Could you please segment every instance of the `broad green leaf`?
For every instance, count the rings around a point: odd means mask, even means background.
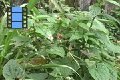
[[[42,9],[39,9],[39,14],[47,15],[48,14],[46,10]]]
[[[5,78],[6,79],[12,79],[19,78],[23,78],[25,74],[25,72],[22,68],[21,65],[20,65],[14,60],[12,59],[10,60],[4,65],[3,70],[3,75]]]
[[[104,19],[97,19],[100,21],[104,23],[110,24],[116,26],[116,25],[115,21],[108,20]]]
[[[51,54],[55,54],[60,56],[63,57],[65,56],[65,52],[63,48],[61,47],[54,47],[50,49],[49,52]]]
[[[59,77],[59,75],[62,76],[66,77],[70,75],[72,75],[72,70],[68,69],[70,68],[64,67],[66,68],[62,67],[58,67],[56,68],[49,74],[55,77]]]
[[[99,45],[99,43],[96,39],[92,38],[88,38],[88,40],[89,40],[96,44],[97,45]]]
[[[108,20],[116,22],[120,24],[119,20],[118,20],[114,17],[110,15],[106,14],[103,14],[104,17],[108,19]],[[114,22],[112,22],[112,23],[113,23]]]
[[[89,7],[89,13],[90,17],[93,17],[91,18],[95,17],[101,13],[101,9],[102,8],[98,7],[99,6],[95,4]]]
[[[96,62],[94,61],[90,61],[89,59],[85,59],[85,61],[88,67],[93,68],[95,67]]]
[[[48,74],[46,73],[33,73],[29,74],[26,76],[33,80],[45,80],[48,76]]]
[[[109,55],[109,53],[103,49],[101,49],[101,53],[107,58],[113,61],[115,60],[115,56],[113,56]]]
[[[100,63],[96,65],[97,66],[92,69],[89,69],[89,71],[92,77],[96,80],[109,80],[110,77],[109,70],[107,67],[108,66],[103,65],[105,64]]]
[[[33,7],[33,13],[34,11],[35,15],[39,15],[39,12],[37,8],[35,7]]]
[[[90,36],[95,36],[95,33],[93,32],[88,32],[86,33],[85,34],[85,35]]]
[[[47,18],[47,21],[51,23],[52,23],[56,22],[56,18],[54,17],[51,17]]]
[[[89,73],[90,73],[92,77],[96,80],[117,80],[117,73],[115,69],[115,68],[110,65],[109,64],[109,67],[107,63],[95,63],[97,64],[93,63],[91,67],[91,65],[88,65],[92,62],[88,60],[85,60],[88,66]]]
[[[64,9],[64,11],[70,12],[70,9],[72,8],[68,7],[65,6],[63,9]]]
[[[81,78],[81,77],[77,71],[76,71],[71,67],[66,65],[62,65],[56,64],[50,63],[52,64],[46,64],[41,66],[42,68],[46,68],[57,67],[55,68],[60,67],[69,68],[70,69],[74,72]]]
[[[35,5],[38,1],[39,0],[29,0],[28,5],[27,3],[28,12],[29,14],[29,12]]]
[[[50,74],[55,77],[59,77],[60,75],[65,77],[69,77],[68,76],[73,74],[75,72],[70,69],[65,67],[56,67],[58,68],[54,67],[56,68],[52,68],[53,70]],[[76,60],[69,61],[69,59],[65,58],[58,58],[60,59],[55,59],[54,58],[53,63],[61,65],[66,65],[70,67],[71,67],[76,71],[80,68],[76,62],[78,60],[74,61]]]
[[[96,35],[104,45],[104,47],[105,47],[110,51],[116,53],[120,53],[120,46],[118,45],[114,45],[110,40],[108,35],[102,32],[98,31],[94,32],[96,33]]]
[[[120,7],[120,4],[114,0],[105,0],[108,1],[110,3]]]
[[[29,39],[31,38],[27,37],[20,35],[22,36],[16,36],[11,39],[12,41],[21,42],[26,42],[31,40]]]
[[[102,59],[101,54],[102,51],[98,50],[100,49],[96,47],[97,48],[93,47],[90,47],[89,50],[90,53],[94,55],[97,59],[101,60]],[[104,54],[104,53],[103,52],[103,54]]]
[[[107,45],[107,46],[109,50],[110,51],[116,53],[120,53],[120,46],[118,45],[116,45],[112,43],[108,44]]]
[[[69,40],[70,41],[77,40],[81,38],[83,38],[83,34],[80,33],[80,32],[77,32],[73,33]]]
[[[118,77],[117,73],[118,73],[117,69],[113,66],[109,64],[106,64],[106,65],[109,70],[110,76],[109,80],[118,80],[117,77]]]
[[[69,26],[70,20],[66,18],[62,18],[62,26],[67,27]]]
[[[79,26],[86,30],[89,30],[89,27],[84,23],[79,23]]]
[[[78,14],[80,15],[75,15],[76,17],[77,18],[82,21],[84,20],[88,21],[86,20],[90,20],[90,16],[89,18],[88,13],[87,11],[82,12],[84,11],[77,11],[76,14],[80,13]]]
[[[29,22],[28,27],[28,28],[32,26],[34,26],[32,25],[36,22],[35,21],[34,19],[28,19],[28,24]]]
[[[103,32],[107,34],[109,34],[109,31],[105,28],[104,24],[99,21],[96,19],[95,19],[91,28],[95,30],[98,30]],[[86,24],[89,26],[92,24],[90,23]]]
[[[49,15],[39,15],[35,17],[37,18],[35,19],[46,19],[50,17]]]
[[[37,33],[39,33],[47,38],[48,38],[48,36],[53,34],[54,32],[53,31],[49,29],[49,27],[42,25],[38,26],[35,27]]]

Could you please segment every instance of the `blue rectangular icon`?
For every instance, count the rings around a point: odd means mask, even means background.
[[[12,21],[22,21],[22,13],[12,13]]]
[[[12,12],[21,12],[22,14],[22,7],[12,7]]]
[[[22,22],[12,22],[12,28],[22,28]]]
[[[15,29],[22,28],[27,28],[27,7],[8,7],[7,10],[7,26],[8,28],[12,28],[14,29],[17,28]]]

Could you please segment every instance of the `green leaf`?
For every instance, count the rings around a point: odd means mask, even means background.
[[[99,42],[93,38],[89,38],[87,39],[93,42],[97,45],[99,45]]]
[[[22,36],[16,36],[11,39],[12,41],[21,42],[26,42],[31,40],[29,39],[31,38],[27,37],[20,35]]]
[[[99,21],[112,25],[116,26],[116,25],[115,21],[103,19],[99,19]]]
[[[37,15],[39,15],[39,12],[37,8],[35,7],[33,7],[33,12]]]
[[[50,0],[51,2],[51,4],[52,2],[56,9],[57,9],[62,13],[64,13],[64,11],[60,5],[58,4],[56,0]]]
[[[35,5],[38,1],[39,0],[29,0],[27,7],[28,9],[28,14],[29,12]]]
[[[88,65],[92,62],[88,60],[85,60],[88,66],[89,73],[90,73],[92,77],[96,80],[117,80],[117,72],[114,67],[111,67],[113,66],[106,64],[108,63],[96,63],[98,64],[93,63],[91,67],[91,65]]]
[[[105,47],[110,51],[116,53],[120,53],[120,46],[118,45],[114,45],[110,40],[108,35],[100,31],[96,31],[96,33],[95,31],[96,35],[104,45],[104,47]]]
[[[5,78],[6,79],[12,79],[19,78],[23,78],[25,74],[24,70],[22,68],[15,60],[12,59],[8,61],[3,68],[3,75]]]
[[[79,26],[86,30],[89,30],[89,27],[84,23],[79,23]]]
[[[36,22],[35,21],[34,19],[28,19],[28,24],[29,22],[28,27],[34,26],[32,25]]]
[[[0,35],[0,46],[2,42],[3,41],[4,35]]]
[[[50,17],[51,16],[45,15],[39,15],[35,17],[37,18],[35,19],[46,19]]]
[[[104,17],[108,19],[108,20],[116,22],[120,24],[119,20],[118,20],[114,17],[110,15],[106,14],[103,14]],[[113,23],[114,22],[112,22],[112,23]]]
[[[67,27],[69,26],[70,20],[66,18],[62,18],[62,26]]]
[[[98,30],[103,32],[107,34],[109,34],[109,31],[105,28],[104,24],[99,21],[96,19],[95,19],[91,28],[95,30]],[[88,23],[88,25],[89,27],[91,23]]]
[[[3,28],[4,30],[5,26],[7,26],[7,20],[6,22],[7,18],[7,11],[0,21],[0,34],[4,31]]]
[[[84,35],[84,38],[86,42],[87,42],[87,41],[89,37],[86,35]]]
[[[4,58],[5,54],[7,54],[7,52],[10,46],[8,45],[11,43],[11,39],[18,34],[16,30],[14,30],[12,31],[11,29],[12,32],[7,31],[7,36],[4,42],[5,42],[4,45],[4,47],[1,53],[1,54]]]
[[[95,4],[89,7],[89,13],[90,17],[94,17],[100,14],[101,13],[101,9],[102,8],[98,7],[99,6]]]
[[[99,48],[92,46],[94,47],[90,47],[89,50],[89,52],[94,55],[97,59],[101,60],[102,58],[101,57],[101,53],[102,51],[99,50]],[[103,54],[104,54],[105,53],[103,53]]]
[[[62,67],[58,67],[56,68],[49,74],[55,77],[59,77],[59,75],[62,76],[66,77],[70,75],[72,75],[72,70],[68,69],[70,68],[64,67],[66,68]]]
[[[108,1],[108,2],[120,7],[120,4],[114,0],[105,0]]]
[[[69,41],[77,40],[81,38],[83,38],[83,34],[80,33],[80,32],[77,32],[73,33],[74,34],[70,37]]]
[[[66,65],[62,65],[56,64],[50,63],[52,64],[46,64],[41,66],[42,68],[46,68],[57,67],[55,68],[60,67],[69,68],[70,69],[74,72],[81,78],[81,77],[77,71],[76,71],[71,67]]]
[[[55,54],[60,56],[63,57],[65,56],[65,52],[63,48],[61,47],[54,47],[50,49],[49,52],[51,54]]]
[[[48,36],[53,34],[53,31],[48,28],[50,27],[46,26],[45,26],[41,24],[40,26],[36,26],[35,28],[37,33],[39,33],[47,38],[48,38]]]
[[[53,70],[50,74],[55,77],[63,76],[64,77],[68,77],[68,76],[73,74],[75,72],[70,69],[66,67],[56,67],[58,68],[54,67],[56,68],[52,68]],[[53,63],[61,65],[66,65],[72,68],[76,71],[80,68],[76,62],[75,60],[71,61],[68,60],[70,59],[64,58],[61,58],[52,60],[53,62]]]
[[[33,73],[29,74],[26,76],[33,80],[45,80],[48,76],[48,74],[46,73]]]
[[[71,8],[66,6],[63,8],[65,10],[63,11],[70,12],[70,10]]]
[[[118,75],[117,74],[118,72],[116,68],[109,64],[106,64],[106,65],[109,70],[110,76],[109,80],[117,80]]]

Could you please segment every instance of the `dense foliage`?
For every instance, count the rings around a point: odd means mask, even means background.
[[[0,80],[4,79],[7,80],[13,80],[17,79],[22,80],[22,79],[29,80],[119,80],[120,78],[120,57],[119,32],[120,34],[119,28],[120,18],[119,20],[120,12],[119,14],[120,4],[115,1],[109,0],[105,0],[118,6],[118,10],[114,11],[112,16],[105,13],[101,6],[104,0],[101,0],[101,3],[97,3],[93,5],[89,6],[89,11],[80,11],[68,6],[64,4],[64,0],[52,0],[48,3],[46,3],[42,0],[41,1],[42,6],[39,9],[38,6],[40,6],[35,4],[38,3],[38,0],[29,0],[29,3],[27,4],[28,10],[28,29],[8,29],[6,22],[6,13],[1,17],[0,30],[0,76],[1,74]],[[9,1],[7,2],[3,1],[5,5],[9,5]],[[24,4],[20,6],[26,6]]]

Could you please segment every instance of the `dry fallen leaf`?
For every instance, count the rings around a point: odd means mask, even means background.
[[[34,58],[30,59],[29,63],[33,65],[42,65],[47,63],[48,62],[48,58],[44,58],[40,57],[41,58]]]

